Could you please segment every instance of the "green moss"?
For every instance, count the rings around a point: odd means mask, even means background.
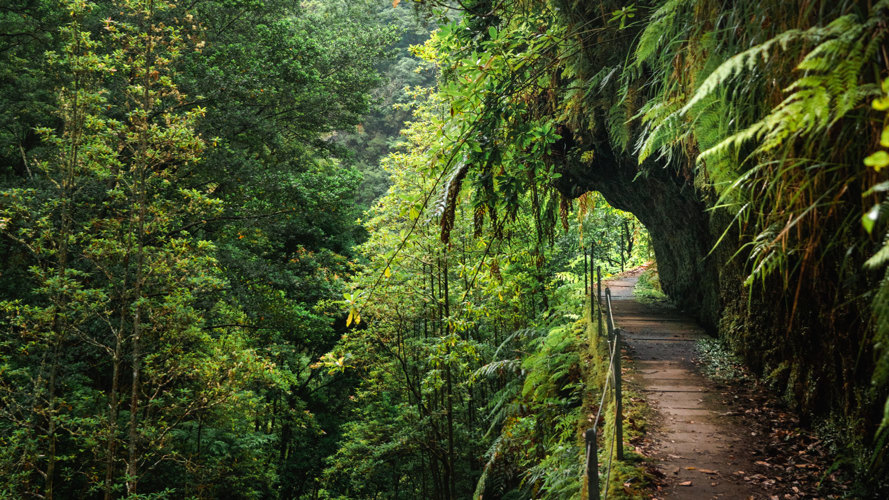
[[[784,387],[789,377],[789,372],[790,364],[787,360],[783,361],[776,367],[767,373],[765,380],[771,387]]]
[[[615,411],[613,398],[606,397],[605,407],[601,410],[603,420],[597,432],[602,438],[597,441],[600,478],[600,489],[604,492],[606,477],[608,477],[608,499],[639,499],[651,497],[650,488],[652,482],[645,468],[645,458],[634,451],[633,447],[624,445],[624,461],[619,461],[615,458],[616,452],[611,439],[614,434]],[[580,450],[585,449],[584,434],[595,418],[606,379],[609,358],[606,334],[598,329],[595,313],[591,316],[588,308],[583,320],[585,327],[583,335],[585,343],[582,357],[583,375],[586,386],[583,404],[583,418],[578,422],[577,437]],[[637,391],[625,383],[623,389],[623,443],[632,443],[641,439],[646,431],[651,410]],[[624,363],[625,372],[631,372],[634,368],[630,363]],[[610,457],[612,457],[610,475],[606,468]],[[585,483],[580,494],[585,495],[587,488]],[[580,466],[584,464],[585,457],[581,453]]]

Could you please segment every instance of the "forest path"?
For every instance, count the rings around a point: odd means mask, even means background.
[[[633,297],[633,289],[643,269],[635,269],[603,284],[611,289],[615,325],[622,330],[625,351],[636,368],[629,370],[628,381],[641,391],[653,411],[647,438],[646,454],[653,458],[661,480],[656,494],[658,498],[709,499],[742,499],[770,497],[759,485],[744,477],[755,467],[751,452],[751,430],[742,423],[725,404],[728,395],[696,370],[695,362],[695,341],[707,335],[693,319],[668,306],[637,302]]]

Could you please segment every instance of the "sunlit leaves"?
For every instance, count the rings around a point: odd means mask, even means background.
[[[874,205],[864,216],[863,214],[861,221],[864,228],[868,233],[872,233],[875,224],[879,218],[880,214],[880,205]]]
[[[619,22],[619,29],[623,30],[626,26],[630,19],[635,17],[636,8],[635,3],[624,7],[611,13],[611,22]]]
[[[863,161],[865,165],[872,168],[878,173],[884,168],[889,165],[889,153],[885,150],[878,150],[866,157]],[[876,98],[872,101],[872,106],[875,110],[882,111],[889,111],[889,78],[885,78],[881,84],[881,88],[883,95]],[[879,144],[884,147],[889,148],[889,123],[884,119],[884,125],[881,131]]]
[[[347,327],[353,324],[357,325],[361,323],[360,308],[359,299],[361,294],[345,292],[343,294],[345,304],[348,310],[348,314],[346,322]]]
[[[863,160],[864,164],[872,168],[877,172],[879,172],[885,167],[889,164],[889,154],[885,151],[877,151],[867,157]]]

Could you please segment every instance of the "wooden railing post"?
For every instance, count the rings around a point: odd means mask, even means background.
[[[614,369],[615,395],[615,434],[616,458],[623,461],[622,402],[622,391],[621,354],[621,332],[619,328],[615,328],[614,331]]]
[[[610,288],[606,287],[605,292],[606,317],[605,320],[607,331],[607,338],[610,346],[613,338],[613,323],[611,317],[611,293]]]
[[[598,462],[596,436],[596,430],[595,427],[585,431],[586,454],[587,500],[599,500],[598,470]]]
[[[589,276],[590,288],[590,293],[591,315],[592,315],[594,300],[593,288],[594,280],[594,271],[596,267],[594,257],[594,243],[591,243],[589,252],[590,258]]]
[[[601,267],[597,266],[596,270],[597,276],[597,302],[601,307],[602,301],[602,278]],[[598,312],[598,321],[599,333],[602,329],[602,311],[600,306]]]

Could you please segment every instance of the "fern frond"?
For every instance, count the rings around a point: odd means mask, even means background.
[[[633,65],[637,67],[649,61],[660,49],[668,44],[670,40],[674,38],[678,32],[679,24],[675,22],[677,15],[684,6],[692,4],[692,0],[669,0],[652,14],[650,20],[641,34],[635,52]]]
[[[608,131],[611,142],[615,149],[621,151],[626,151],[630,140],[630,133],[628,125],[628,119],[626,107],[627,84],[623,83],[619,96],[609,109],[607,123]]]
[[[673,100],[667,102],[659,103],[650,109],[642,119],[646,125],[636,142],[635,150],[640,163],[644,162],[653,152],[674,144],[685,135],[681,127],[682,119],[677,110],[677,102]]]
[[[697,162],[705,164],[715,157],[739,150],[743,144],[752,141],[758,142],[755,152],[762,153],[777,149],[793,138],[806,136],[814,137],[826,130],[862,102],[870,93],[869,89],[859,87],[858,83],[868,51],[873,52],[872,44],[882,42],[883,34],[870,34],[866,29],[869,24],[859,22],[853,14],[836,19],[825,27],[817,27],[804,31],[790,30],[731,58],[713,72],[680,111],[682,115],[697,107],[722,84],[742,71],[755,65],[759,59],[767,60],[769,51],[777,45],[786,50],[789,43],[796,40],[820,41],[795,68],[804,73],[783,90],[788,95],[763,118],[744,129],[729,136],[700,154]],[[865,44],[867,38],[872,39]]]
[[[719,87],[732,78],[746,70],[751,72],[760,61],[768,62],[771,51],[777,46],[786,51],[791,42],[802,41],[810,41],[819,42],[826,37],[838,35],[858,26],[855,15],[847,15],[837,19],[825,27],[814,27],[807,30],[790,29],[764,42],[733,56],[724,62],[706,78],[689,101],[680,109],[680,114],[685,114],[710,95]]]
[[[718,156],[731,154],[739,149],[745,143],[761,136],[764,128],[764,123],[758,122],[742,131],[727,137],[714,146],[702,152],[696,160],[700,163],[705,164],[713,158]]]
[[[505,359],[501,360],[493,361],[477,369],[473,374],[473,379],[498,377],[504,373],[504,372],[517,374],[521,372],[521,359]]]
[[[873,269],[878,269],[883,267],[889,263],[889,241],[887,241],[878,251],[865,262],[865,267]]]
[[[620,68],[619,66],[615,66],[610,68],[604,68],[610,70],[603,74],[599,83],[599,89],[601,90],[605,88],[613,77],[618,74]]]

